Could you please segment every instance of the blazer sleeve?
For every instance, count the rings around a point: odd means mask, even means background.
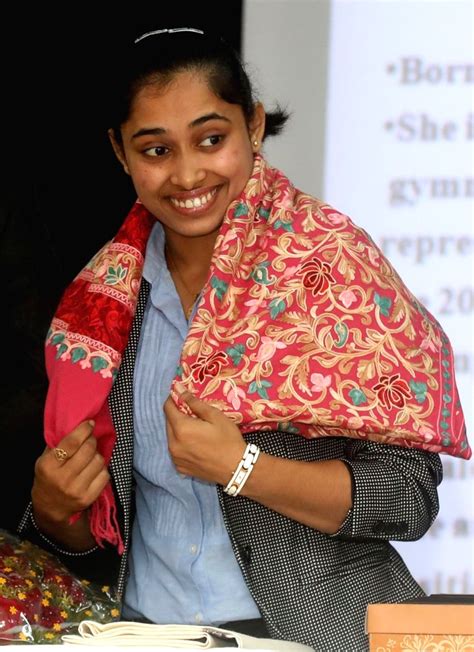
[[[107,544],[102,547],[97,545],[87,551],[77,552],[67,550],[47,537],[37,528],[32,515],[32,506],[30,502],[17,528],[16,534],[22,539],[26,539],[55,557],[72,573],[80,579],[86,579],[91,582],[106,584],[114,586],[118,575],[120,559],[115,548]]]
[[[350,439],[346,445],[343,461],[350,469],[352,477],[353,505],[340,529],[332,536],[355,539],[380,539],[405,541],[416,540],[424,535],[438,514],[439,506],[437,487],[442,480],[442,463],[438,454],[386,444]]]

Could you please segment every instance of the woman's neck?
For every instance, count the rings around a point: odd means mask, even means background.
[[[167,265],[181,300],[185,314],[189,317],[191,309],[202,289],[208,276],[210,264],[216,241],[217,232],[205,236],[192,238],[180,236],[174,232],[171,233],[165,229],[165,257]]]
[[[183,269],[196,273],[200,270],[207,273],[209,268],[217,237],[217,233],[213,233],[205,236],[192,237],[187,237],[174,233],[170,233],[165,230],[165,246],[167,251],[171,256],[176,265]]]

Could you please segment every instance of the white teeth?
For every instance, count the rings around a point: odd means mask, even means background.
[[[200,197],[196,197],[192,199],[187,199],[184,201],[176,199],[177,198],[170,197],[171,202],[177,207],[190,209],[193,208],[198,208],[207,204],[213,197],[217,190],[215,189]]]

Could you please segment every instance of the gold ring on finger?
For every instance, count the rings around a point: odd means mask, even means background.
[[[55,456],[58,461],[63,461],[67,459],[68,458],[68,454],[66,450],[62,448],[56,446],[53,450]]]

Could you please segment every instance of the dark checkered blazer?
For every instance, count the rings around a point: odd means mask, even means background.
[[[273,455],[306,461],[340,459],[351,469],[353,481],[353,507],[337,534],[328,535],[297,522],[242,496],[228,496],[217,486],[220,505],[235,555],[247,584],[272,637],[306,643],[319,652],[361,652],[369,649],[364,627],[366,607],[369,603],[397,602],[424,595],[389,540],[409,541],[418,539],[426,532],[438,512],[437,486],[443,477],[439,455],[399,447],[340,437],[331,437],[308,440],[298,435],[273,431],[246,435],[246,439],[259,445],[263,451]],[[140,330],[150,285],[144,281],[130,338],[109,402],[117,434],[117,439],[110,465],[110,470],[119,508],[125,551],[114,570],[119,592],[123,592],[127,576],[127,554],[130,544],[134,504],[134,490],[132,473],[134,429],[133,422],[133,372]],[[104,569],[114,567],[103,562],[111,550],[100,550],[87,555],[69,554],[64,557],[65,562],[84,575],[93,568],[102,572],[101,579],[112,583],[112,577],[103,575]],[[19,530],[29,536],[28,519],[26,515]]]

